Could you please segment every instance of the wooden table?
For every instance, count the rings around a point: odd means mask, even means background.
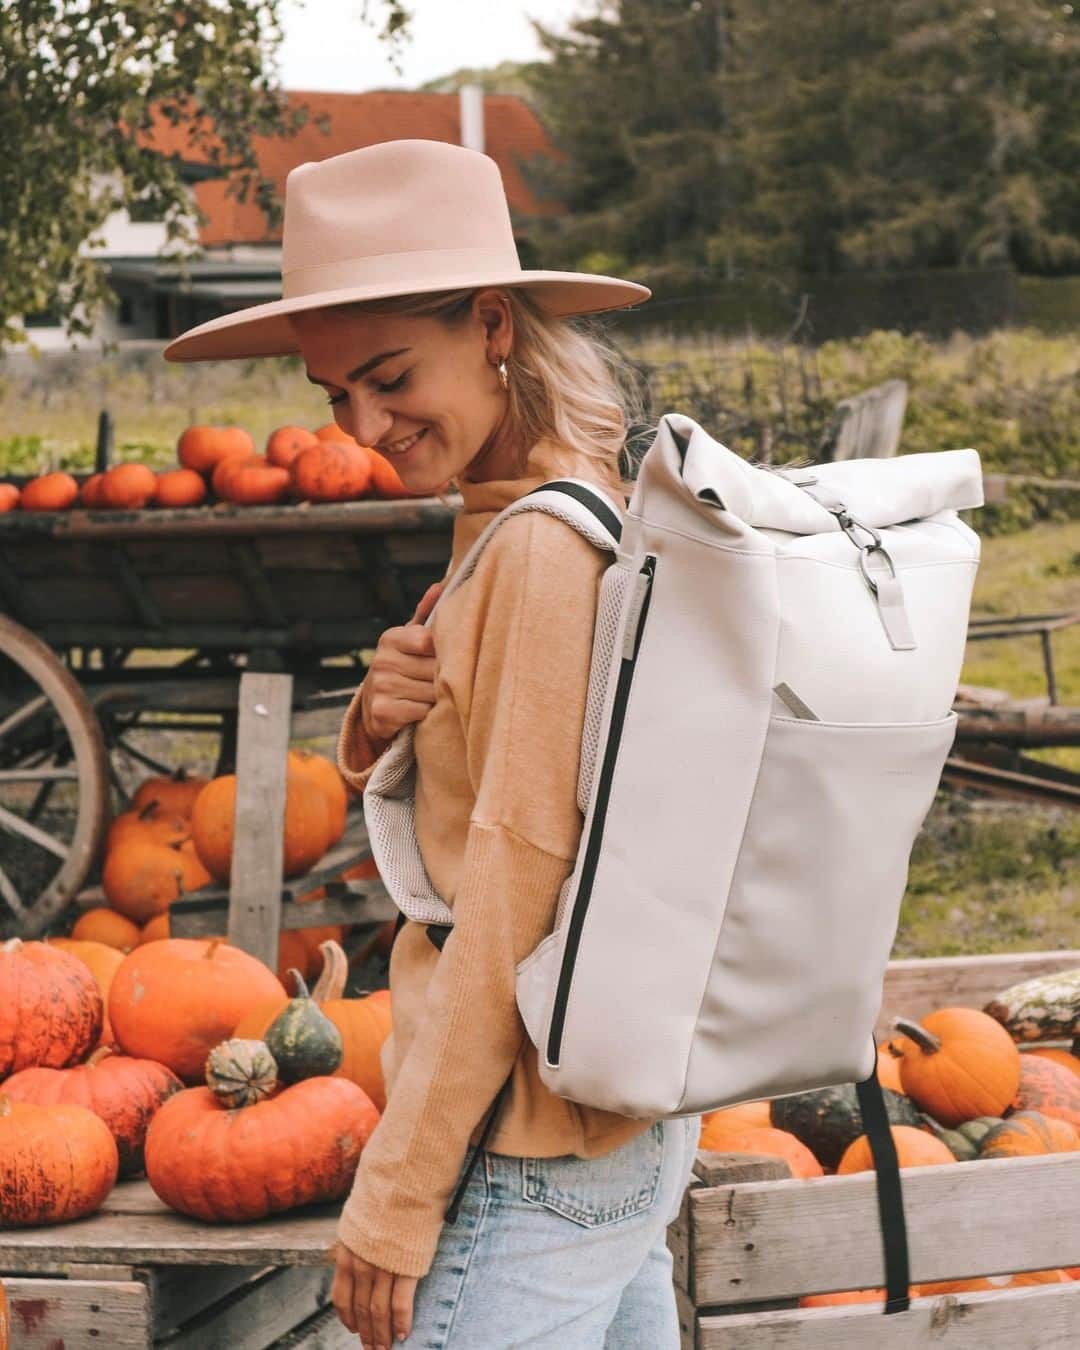
[[[148,1350],[159,1346],[174,1350],[345,1350],[355,1350],[358,1340],[343,1329],[328,1301],[331,1276],[330,1252],[334,1242],[339,1205],[311,1207],[252,1224],[212,1225],[176,1214],[159,1201],[144,1179],[119,1183],[98,1213],[81,1221],[48,1227],[0,1231],[0,1273],[9,1294],[14,1350]]]

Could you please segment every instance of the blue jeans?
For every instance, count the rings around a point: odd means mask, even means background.
[[[432,1267],[417,1289],[413,1330],[402,1346],[418,1350],[678,1350],[680,1340],[665,1230],[677,1215],[695,1155],[700,1124],[697,1117],[659,1122],[606,1156],[585,1160],[569,1156],[541,1160],[483,1153],[466,1190],[456,1223],[444,1225]]]

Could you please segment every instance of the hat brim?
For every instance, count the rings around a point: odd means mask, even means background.
[[[477,276],[446,276],[413,289],[402,284],[368,285],[323,292],[257,305],[206,322],[176,337],[164,350],[164,359],[173,362],[234,359],[295,354],[300,350],[289,319],[293,316],[307,311],[390,297],[493,286],[526,287],[548,314],[565,317],[610,311],[646,301],[652,292],[643,285],[601,275],[535,270],[477,280]]]

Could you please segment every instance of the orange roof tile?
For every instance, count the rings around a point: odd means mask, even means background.
[[[286,175],[297,165],[392,139],[421,138],[460,144],[460,106],[458,94],[379,91],[353,94],[290,91],[286,96],[291,109],[304,104],[308,110],[307,124],[292,138],[255,136],[253,143],[260,174],[273,182],[279,196],[283,195]],[[564,209],[554,201],[539,199],[525,182],[518,164],[538,155],[558,160],[562,155],[551,143],[538,116],[524,100],[514,95],[488,95],[484,96],[485,149],[500,167],[512,212],[527,215],[556,215]],[[209,179],[194,186],[196,200],[208,218],[199,235],[204,247],[279,242],[281,229],[269,230],[264,215],[252,199],[242,202],[228,192],[229,179]],[[185,126],[173,127],[159,117],[152,139],[156,150],[205,163],[206,154],[190,152]]]

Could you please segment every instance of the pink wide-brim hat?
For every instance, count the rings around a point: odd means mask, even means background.
[[[398,139],[299,166],[289,173],[286,184],[282,256],[283,299],[210,320],[175,338],[164,351],[165,359],[178,362],[292,354],[300,350],[288,318],[305,311],[382,298],[491,286],[526,287],[543,310],[559,317],[601,312],[640,303],[651,295],[645,286],[604,275],[523,269],[517,254],[509,210],[498,165],[487,155],[445,142]]]

